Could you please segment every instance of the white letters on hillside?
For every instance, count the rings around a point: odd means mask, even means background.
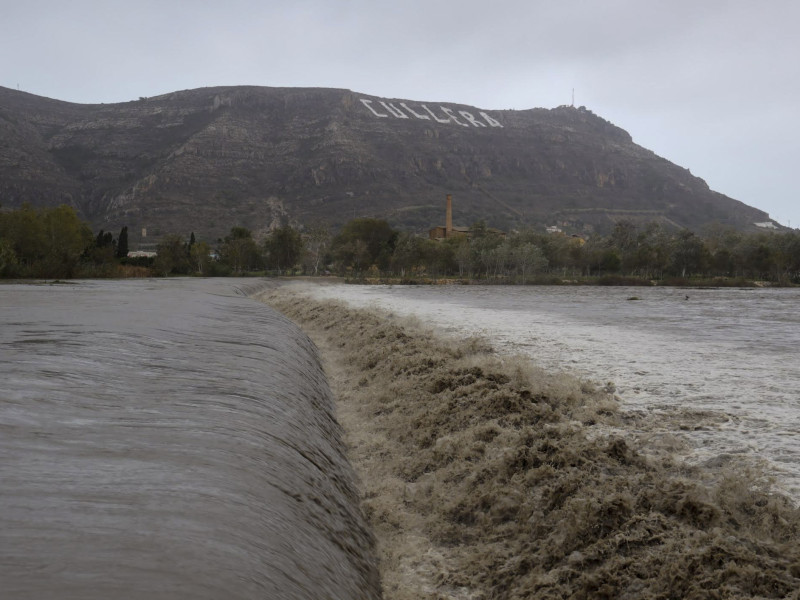
[[[426,105],[422,105],[422,107],[425,111],[429,113],[434,120],[440,123],[449,123],[450,121],[449,119],[445,119],[443,120],[438,118]]]
[[[393,104],[381,101],[380,104],[385,108],[393,115],[397,118],[408,119],[409,117],[404,113],[400,110],[396,108]]]
[[[459,113],[474,126],[479,127],[486,127],[486,124],[482,123],[483,122],[476,121],[472,114],[466,111],[459,111]],[[500,124],[495,121],[497,125],[502,127]]]
[[[429,120],[430,118],[429,116],[418,113],[413,110],[409,107],[408,107],[406,103],[400,103],[401,106],[413,116],[418,119],[425,120]]]
[[[465,126],[469,127],[467,126],[469,125],[459,122],[456,117],[450,109],[445,107],[440,107],[440,109],[444,112],[450,117],[452,118],[453,122],[459,125]]]
[[[382,114],[378,112],[371,106],[372,102],[371,100],[363,99],[361,99],[361,102],[377,117],[388,117],[388,115],[386,114]]]
[[[495,120],[484,112],[480,112],[480,115],[488,122],[490,126],[495,127],[503,127],[499,122]]]
[[[504,127],[498,121],[482,111],[478,113],[483,121],[466,111],[458,111],[459,118],[452,109],[439,105],[439,109],[445,118],[441,118],[425,105],[420,105],[422,112],[418,112],[403,102],[399,103],[400,108],[391,102],[377,101],[383,108],[383,111],[373,106],[373,100],[362,98],[361,102],[375,117],[387,119],[390,115],[399,119],[408,119],[412,117],[422,120],[433,120],[439,123],[451,123],[465,127],[473,126],[478,128],[493,127]]]

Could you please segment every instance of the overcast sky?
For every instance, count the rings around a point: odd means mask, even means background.
[[[782,225],[800,226],[800,199],[794,174],[800,167],[800,3],[796,0],[497,0],[340,0],[125,0],[0,0],[0,85],[48,97],[82,103],[116,102],[198,87],[224,85],[336,87],[384,97],[461,103],[487,109],[551,108],[574,101],[628,131],[634,141],[705,179],[711,188],[763,210]]]

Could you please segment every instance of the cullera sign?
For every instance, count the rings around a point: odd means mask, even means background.
[[[439,123],[452,123],[466,127],[503,127],[499,122],[484,112],[479,112],[479,117],[475,117],[471,112],[459,110],[457,116],[453,110],[443,106],[439,106],[440,111],[448,118],[441,118],[425,105],[421,105],[422,112],[418,112],[410,107],[404,102],[398,103],[403,110],[390,102],[378,101],[385,111],[373,106],[374,100],[362,98],[361,103],[376,117],[388,119],[390,115],[398,119],[408,119],[412,117],[422,120],[432,120]]]

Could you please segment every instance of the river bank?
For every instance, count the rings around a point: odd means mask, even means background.
[[[388,276],[372,277],[346,277],[341,279],[344,283],[358,285],[478,285],[482,286],[491,285],[503,286],[508,285],[541,286],[603,286],[701,288],[753,288],[776,287],[797,287],[798,283],[790,281],[774,281],[737,278],[689,278],[671,277],[657,280],[641,277],[615,275],[564,277],[550,275],[530,277],[523,281],[516,278],[483,278],[475,279],[455,277],[431,277],[427,276],[393,277]]]
[[[621,412],[610,392],[569,376],[536,369],[524,358],[496,356],[483,340],[441,340],[420,326],[378,313],[280,290],[260,297],[300,324],[320,348],[337,402],[337,417],[344,428],[350,459],[360,476],[363,507],[377,536],[385,598],[669,598],[786,598],[800,588],[800,552],[795,543],[800,530],[800,515],[787,498],[773,492],[757,474],[725,469],[707,472],[608,431],[636,428],[635,416]]]

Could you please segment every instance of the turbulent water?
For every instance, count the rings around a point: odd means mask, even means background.
[[[351,470],[344,458],[327,383],[307,338],[274,310],[247,298],[228,281],[173,281],[82,282],[54,285],[0,285],[0,587],[4,598],[376,598],[380,594],[369,534],[358,510]]]
[[[402,315],[413,315],[452,334],[487,336],[500,352],[523,352],[544,368],[566,370],[604,386],[613,383],[625,409],[656,416],[654,430],[626,432],[652,444],[671,446],[691,462],[718,465],[766,463],[766,470],[777,478],[777,486],[800,502],[800,301],[800,291],[793,289],[702,289],[482,286],[359,286],[299,284],[302,289],[318,298],[337,298],[354,305],[383,308]]]

